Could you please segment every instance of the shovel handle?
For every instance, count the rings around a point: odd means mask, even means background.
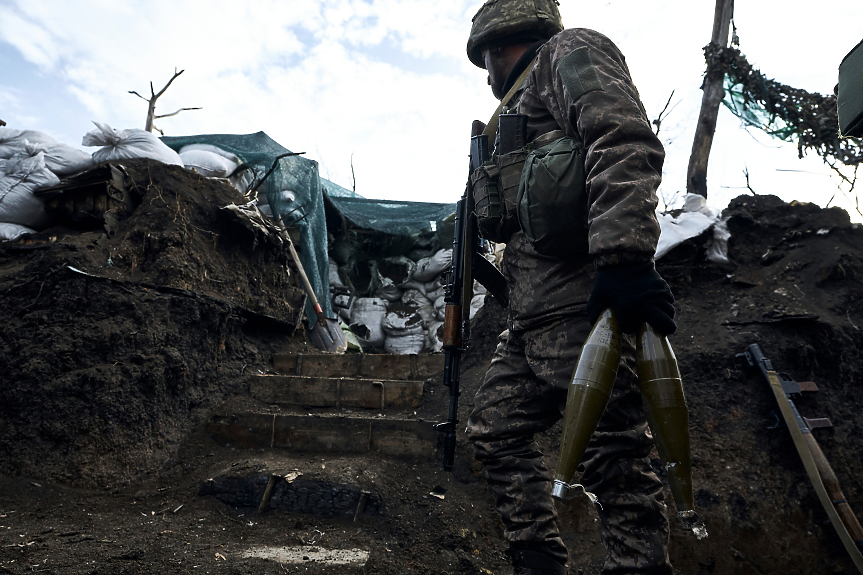
[[[324,315],[308,278],[300,261],[300,259],[289,236],[286,233],[288,246],[291,255],[294,261],[297,266],[299,275],[307,295],[313,306],[318,317]]]

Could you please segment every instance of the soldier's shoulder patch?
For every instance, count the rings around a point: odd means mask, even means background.
[[[566,89],[574,102],[589,92],[604,89],[592,60],[587,46],[582,46],[572,51],[557,62],[556,68],[562,79]]]

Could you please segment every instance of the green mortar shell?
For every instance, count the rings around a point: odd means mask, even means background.
[[[569,387],[563,425],[562,441],[556,475],[557,480],[569,483],[607,406],[616,377],[621,355],[621,339],[616,314],[608,308],[602,314],[592,329],[583,346]]]
[[[665,466],[672,493],[679,511],[688,511],[694,509],[688,411],[677,361],[667,338],[656,333],[648,324],[644,324],[639,332],[636,345],[637,369],[646,416],[654,437],[658,452]]]

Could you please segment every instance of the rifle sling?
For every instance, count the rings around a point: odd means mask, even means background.
[[[863,557],[848,532],[837,512],[825,488],[815,462],[803,436],[803,434],[794,417],[791,407],[775,371],[767,370],[767,376],[783,417],[809,477],[817,493],[821,503],[849,555],[860,573],[863,574]]]
[[[510,101],[527,80],[534,65],[537,59],[538,55],[536,55],[521,74],[516,80],[511,88],[503,98],[487,124],[483,134],[489,136],[489,141],[494,141],[499,122],[499,116],[504,106],[508,105]]]

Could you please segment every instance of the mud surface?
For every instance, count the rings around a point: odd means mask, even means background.
[[[303,332],[288,329],[292,311],[280,307],[279,292],[293,285],[282,249],[261,241],[253,249],[250,235],[219,217],[219,206],[243,201],[226,188],[181,171],[152,172],[141,208],[109,238],[99,231],[56,230],[56,243],[0,246],[0,362],[0,573],[348,573],[349,567],[328,566],[310,557],[295,564],[243,556],[256,546],[367,550],[367,573],[508,573],[501,527],[468,444],[459,440],[454,473],[443,473],[438,462],[291,453],[283,450],[248,450],[214,444],[202,424],[218,405],[256,407],[246,394],[245,370],[270,368],[271,353],[309,351]],[[775,573],[792,574],[855,573],[812,488],[786,429],[777,421],[774,399],[765,381],[733,357],[757,342],[776,367],[800,381],[816,381],[821,391],[797,402],[805,417],[829,417],[835,427],[814,432],[853,509],[863,513],[860,415],[863,396],[863,233],[841,210],[786,204],[769,195],[734,199],[728,209],[730,267],[707,263],[702,239],[672,251],[658,266],[677,296],[678,332],[672,339],[684,379],[690,411],[697,504],[711,534],[703,543],[673,526],[670,553],[677,571],[687,574]],[[346,504],[327,503],[330,513],[300,513],[275,506],[262,515],[238,499],[207,495],[208,480],[229,475],[254,479],[257,491],[274,471],[298,474],[297,492],[336,488],[345,501],[366,492],[374,503],[354,518]],[[594,511],[583,497],[560,505],[560,520],[571,555],[570,574],[599,572],[604,556]],[[490,299],[474,321],[472,349],[465,363],[460,419],[464,421],[506,316]],[[446,394],[437,377],[426,385],[422,404],[407,417],[433,422],[445,420]],[[559,445],[559,428],[539,438],[552,468]],[[148,234],[158,237],[156,253],[148,253]],[[82,276],[67,265],[111,280]]]

